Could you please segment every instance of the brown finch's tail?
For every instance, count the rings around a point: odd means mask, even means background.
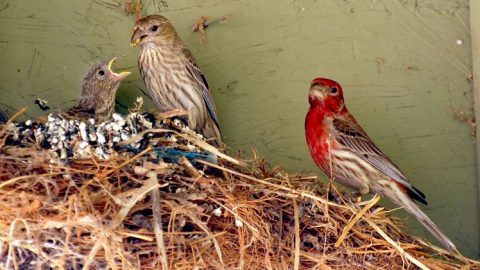
[[[395,203],[402,207],[408,212],[414,216],[445,248],[452,252],[458,253],[457,249],[453,243],[438,227],[417,205],[406,193],[402,192],[399,188],[395,186],[395,190],[393,194],[389,192],[385,195],[391,199]]]
[[[8,118],[6,114],[2,111],[0,109],[0,124],[6,124],[8,120]]]
[[[213,121],[209,120],[207,120],[205,124],[201,129],[200,131],[210,144],[216,147],[221,149],[225,148],[225,144],[222,142],[221,135],[220,131],[217,125]]]

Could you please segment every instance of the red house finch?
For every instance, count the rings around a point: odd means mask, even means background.
[[[82,84],[82,93],[76,105],[69,109],[61,113],[61,114],[67,118],[82,120],[87,120],[90,118],[94,118],[96,122],[102,122],[111,118],[114,111],[115,101],[115,96],[121,81],[131,73],[126,71],[124,72],[116,73],[111,70],[111,67],[116,58],[112,58],[109,62],[104,62],[94,66],[90,69],[84,78]]]
[[[362,193],[377,193],[389,198],[393,202],[402,207],[408,212],[416,217],[421,224],[425,226],[449,251],[456,251],[456,247],[415,203],[414,200],[427,205],[425,195],[413,186],[394,163],[378,148],[349,112],[344,103],[342,88],[337,82],[322,78],[317,78],[312,81],[309,94],[310,107],[305,122],[306,138],[310,152],[317,166],[328,176],[351,188],[358,190]]]
[[[141,44],[138,65],[149,94],[158,108],[163,111],[178,109],[188,110],[188,123],[189,127],[201,133],[208,139],[213,139],[213,145],[222,146],[216,109],[205,77],[199,68],[193,56],[179,37],[171,23],[165,17],[158,15],[152,15],[141,19],[136,22],[131,40],[132,47]]]

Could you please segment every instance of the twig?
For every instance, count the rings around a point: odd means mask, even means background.
[[[94,259],[94,258],[98,252],[102,247],[102,241],[96,241],[94,245],[90,251],[88,255],[85,259],[84,264],[82,268],[82,270],[86,270],[90,269],[90,265]]]
[[[365,207],[347,224],[343,229],[342,233],[336,242],[334,246],[338,248],[344,240],[345,238],[348,234],[351,229],[362,216],[372,207],[379,201],[381,197],[377,195],[375,195]]]
[[[137,21],[138,20],[142,17],[142,5],[141,0],[136,0],[136,1],[135,5],[132,1],[133,0],[126,0],[124,4],[124,10],[127,15],[134,14]]]
[[[7,128],[6,127],[11,123],[18,117],[25,112],[26,112],[27,108],[28,107],[23,107],[18,111],[11,117],[8,120],[6,124],[5,122],[3,129],[0,130],[0,138],[2,138],[4,134],[7,130]],[[6,138],[3,138],[0,142],[0,149],[4,145]]]
[[[258,239],[260,236],[260,234],[258,230],[248,222],[232,210],[222,204],[217,200],[213,198],[210,198],[210,199],[224,209],[231,213],[235,218],[239,220],[249,228],[253,231],[255,235]]]
[[[4,187],[20,180],[22,180],[32,178],[37,178],[49,176],[63,175],[65,173],[63,172],[59,173],[49,173],[34,175],[25,175],[13,178],[6,181],[0,184],[0,189]]]
[[[9,119],[5,125],[8,125],[14,121],[12,120],[14,120],[22,114],[26,112],[27,111],[27,107],[23,107],[18,111],[11,117]]]
[[[101,174],[99,178],[103,178],[114,172],[119,169],[127,165],[145,154],[153,149],[153,148],[154,147],[150,146],[148,147],[138,154],[129,159],[125,161],[119,165]]]
[[[129,237],[131,237],[139,239],[150,242],[151,241],[156,240],[152,237],[146,236],[147,235],[142,235],[134,233],[127,232],[123,231],[119,231],[119,234]]]
[[[300,226],[299,221],[298,208],[296,200],[296,198],[292,198],[293,203],[293,207],[295,223],[295,247],[294,266],[293,270],[298,270],[300,265]]]
[[[269,186],[274,187],[281,190],[290,192],[292,194],[312,199],[319,202],[340,208],[347,209],[347,207],[345,206],[334,203],[317,196],[301,191],[300,191],[276,184],[247,175],[227,168],[202,160],[195,160],[196,162],[201,163],[208,166],[219,169],[244,178]]]
[[[242,165],[240,161],[229,156],[221,152],[215,147],[211,145],[204,141],[197,139],[193,138],[189,135],[177,132],[177,131],[166,129],[148,129],[134,136],[128,140],[119,143],[119,145],[127,145],[136,142],[146,134],[151,133],[172,133],[185,139],[195,144],[201,148],[211,153],[228,161],[233,164]]]
[[[208,26],[213,24],[216,23],[225,23],[227,18],[226,16],[210,20],[210,17],[205,16],[201,16],[197,21],[192,27],[192,32],[196,32],[196,31],[200,32],[200,41],[202,45],[206,44],[207,42],[206,31],[205,31]]]
[[[238,160],[233,158],[221,152],[215,147],[211,145],[204,141],[196,139],[194,140],[189,136],[185,134],[181,133],[176,134],[190,141],[198,146],[203,149],[224,159],[229,162],[238,165],[242,163]]]
[[[390,244],[403,256],[408,260],[418,267],[423,270],[429,270],[429,268],[415,258],[404,250],[403,248],[392,239],[377,225],[372,221],[368,219],[363,219],[372,227]]]
[[[166,251],[165,244],[163,236],[161,205],[160,198],[160,193],[157,187],[150,192],[153,211],[153,226],[157,244],[157,251],[160,256],[161,264],[161,270],[168,270],[168,263]],[[153,172],[148,173],[149,183],[151,186],[158,185],[157,173]]]
[[[14,233],[17,221],[23,223],[30,235],[30,231],[26,221],[22,219],[16,219],[12,221],[12,222],[9,229],[9,236],[8,234],[9,240],[8,252],[6,264],[6,269],[10,269],[10,263],[12,259],[13,261],[14,269],[17,270],[19,269],[18,266],[16,259],[15,252],[13,247],[14,239]]]
[[[293,260],[294,266],[293,270],[297,270],[299,269],[300,261],[300,229],[299,218],[297,202],[295,197],[293,197],[292,200],[294,216],[294,225],[295,223],[294,230],[294,240],[295,238],[294,245],[294,262]],[[286,174],[285,178],[287,182],[290,189],[293,189],[289,176]]]
[[[149,181],[145,183],[145,185],[140,188],[136,189],[136,191],[133,196],[129,199],[127,204],[123,205],[123,206],[117,213],[110,227],[112,228],[116,228],[123,221],[130,211],[135,205],[139,201],[149,192],[155,189],[160,187],[159,183],[158,182],[154,184]]]
[[[202,45],[206,44],[207,42],[206,34],[205,29],[207,27],[206,24],[208,17],[204,16],[202,16],[194,25],[192,28],[192,32],[198,31],[199,33],[200,31],[200,41]]]
[[[200,220],[192,213],[188,210],[184,208],[180,208],[176,211],[181,212],[190,218],[201,229],[212,239],[213,243],[221,265],[221,269],[225,269],[222,253],[222,250],[217,240],[214,235],[204,223]]]

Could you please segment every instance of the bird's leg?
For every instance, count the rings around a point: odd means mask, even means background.
[[[368,181],[364,181],[366,182],[361,183],[361,185],[358,191],[359,192],[356,192],[357,199],[357,203],[360,203],[362,200],[362,195],[368,194],[370,190],[369,186],[368,185]]]
[[[357,204],[361,203],[362,199],[362,193],[360,192],[354,192],[354,196],[356,196],[357,200],[356,199]]]
[[[368,194],[370,190],[368,183],[362,183],[361,188],[360,186],[359,192],[363,195]]]

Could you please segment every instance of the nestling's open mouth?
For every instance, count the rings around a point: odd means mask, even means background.
[[[118,58],[117,57],[113,57],[108,63],[108,68],[109,70],[117,79],[122,80],[128,76],[132,73],[128,71],[124,71],[117,73],[111,70],[114,61]]]

